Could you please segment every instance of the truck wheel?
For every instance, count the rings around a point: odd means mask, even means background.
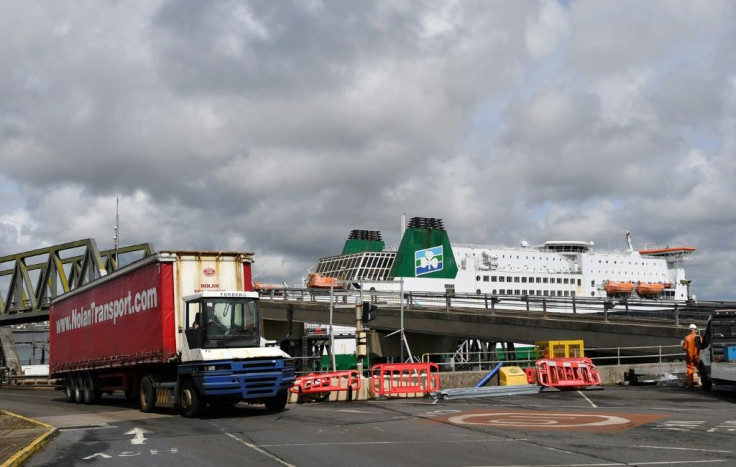
[[[140,386],[140,410],[145,413],[149,413],[153,411],[155,407],[155,393],[152,381],[147,375],[142,380]]]
[[[88,372],[81,377],[82,381],[82,390],[83,402],[88,405],[96,403],[99,399],[100,393],[96,388],[95,380],[92,374]]]
[[[711,379],[707,376],[706,372],[701,369],[699,373],[701,385],[703,390],[706,391],[711,391],[713,383]]]
[[[275,397],[270,398],[265,401],[265,405],[266,409],[270,412],[278,412],[284,409],[286,405],[288,398],[288,391],[279,391]]]
[[[203,400],[201,395],[199,394],[195,384],[191,379],[188,379],[183,382],[181,393],[181,398],[184,417],[197,417],[203,412]]]
[[[65,377],[64,386],[64,393],[66,402],[70,403],[75,401],[74,388],[74,382],[73,377],[70,373]]]
[[[82,378],[80,374],[75,374],[73,377],[74,392],[74,396],[75,402],[80,404],[84,402],[84,394],[83,383]]]

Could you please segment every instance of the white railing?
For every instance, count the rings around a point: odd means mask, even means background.
[[[442,308],[447,311],[502,313],[526,313],[543,316],[566,315],[585,315],[586,318],[607,320],[611,318],[621,317],[669,322],[679,326],[681,320],[704,322],[714,308],[736,307],[736,303],[714,302],[687,303],[659,300],[620,300],[566,297],[522,296],[481,294],[454,294],[406,292],[402,295],[398,292],[385,292],[349,289],[335,289],[330,296],[330,290],[299,288],[285,288],[261,291],[261,299],[266,300],[304,302],[330,302],[331,296],[334,304],[357,304],[364,300],[380,305],[399,307],[402,301],[406,310],[427,308],[432,309]]]
[[[668,346],[616,347],[604,348],[586,348],[587,354],[610,354],[589,357],[597,366],[614,365],[621,365],[625,363],[664,363],[670,361],[685,360],[685,355],[680,345],[672,345]],[[436,362],[443,371],[455,371],[472,369],[478,371],[494,368],[498,363],[502,362],[506,365],[519,366],[534,366],[537,357],[530,355],[524,359],[513,359],[499,358],[494,349],[489,351],[442,353],[424,353],[421,358],[422,362]],[[514,351],[504,350],[504,354],[516,352],[523,353],[529,353],[528,347]]]

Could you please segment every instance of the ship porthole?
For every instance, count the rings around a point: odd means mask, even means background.
[[[482,278],[478,275],[477,277],[476,275],[476,281],[480,281],[481,279]]]
[[[481,290],[479,289],[477,289],[476,292],[477,295],[480,295],[481,294]]]

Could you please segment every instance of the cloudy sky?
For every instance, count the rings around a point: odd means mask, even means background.
[[[632,230],[635,247],[687,244],[698,248],[687,270],[699,299],[736,299],[736,3],[729,1],[530,1],[168,1],[0,1],[0,256],[93,236],[101,248],[112,248],[116,198],[120,199],[121,245],[150,242],[158,249],[235,249],[255,252],[257,281],[298,283],[319,257],[338,253],[351,228],[381,230],[389,246],[399,242],[400,215],[443,218],[453,242],[518,245],[522,239],[534,244],[553,239],[593,240],[599,249],[625,247],[624,229]]]

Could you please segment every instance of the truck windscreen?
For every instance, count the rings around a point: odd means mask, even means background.
[[[208,339],[215,339],[249,337],[259,336],[259,311],[257,299],[235,298],[229,299],[219,298],[205,300],[204,307],[206,318],[206,334]]]

